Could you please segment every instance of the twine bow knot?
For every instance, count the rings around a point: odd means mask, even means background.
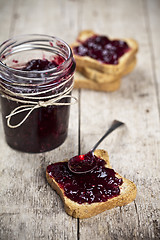
[[[64,89],[64,91],[50,96],[45,97],[45,99],[49,98],[49,100],[42,101],[41,99],[44,99],[44,97],[35,97],[35,92],[33,97],[33,95],[32,93],[30,94],[18,94],[13,92],[9,90],[1,84],[0,85],[2,89],[2,97],[4,97],[10,100],[23,103],[23,104],[26,103],[25,105],[21,105],[12,110],[10,114],[6,116],[7,120],[7,123],[8,127],[12,128],[16,128],[22,125],[33,111],[36,109],[43,107],[54,106],[62,106],[75,104],[77,102],[77,98],[73,96],[71,96],[71,92],[73,88],[73,82],[70,86],[70,87]],[[28,112],[24,118],[19,123],[15,125],[11,125],[11,123],[10,122],[12,117],[20,113],[25,112],[25,111],[29,111]],[[16,97],[20,97],[24,99],[26,98],[33,99],[40,99],[40,101],[32,101],[22,100]],[[76,101],[72,102],[60,102],[60,100],[65,99],[67,98],[73,99]],[[56,87],[57,88],[64,85],[65,84],[70,80],[70,78],[65,82]],[[50,91],[56,89],[54,88],[55,89],[50,89]],[[45,94],[47,92],[41,92]],[[39,93],[36,94],[37,96]]]

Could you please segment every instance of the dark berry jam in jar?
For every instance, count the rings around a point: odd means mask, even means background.
[[[75,69],[75,62],[70,47],[62,40],[52,36],[32,34],[17,37],[4,42],[0,47],[0,86],[1,100],[2,118],[6,140],[9,146],[19,151],[31,153],[38,153],[48,151],[56,148],[64,142],[67,136],[68,131],[69,115],[71,100],[71,94],[73,86],[73,76]]]

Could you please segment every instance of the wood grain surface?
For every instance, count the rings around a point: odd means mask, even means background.
[[[20,240],[27,239],[73,240],[101,240],[160,239],[160,149],[160,33],[159,29],[160,17],[160,0],[121,0],[117,1],[103,0],[58,0],[0,0],[0,43],[15,35],[33,33],[42,33],[57,36],[69,43],[73,42],[80,30],[91,29],[98,33],[120,38],[135,38],[139,45],[138,62],[134,71],[123,79],[120,90],[112,93],[99,92],[86,90],[74,90],[72,94],[79,99],[79,103],[71,107],[71,112],[68,137],[64,144],[55,150],[41,154],[28,154],[15,151],[6,145],[1,119],[0,123],[0,240]],[[59,196],[50,188],[45,179],[45,170],[47,165],[52,162],[56,162],[73,156],[79,153],[86,153],[103,134],[113,119],[118,119],[124,121],[126,126],[111,134],[107,139],[102,142],[100,147],[108,151],[112,167],[123,176],[135,182],[137,186],[138,193],[135,201],[128,205],[110,210],[89,219],[81,220],[72,218],[66,214]]]

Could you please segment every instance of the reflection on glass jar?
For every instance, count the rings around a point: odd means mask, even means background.
[[[4,42],[0,47],[0,80],[1,98],[2,116],[6,140],[9,146],[13,148],[24,152],[37,153],[51,150],[61,145],[65,140],[67,136],[68,128],[70,104],[72,98],[71,93],[73,86],[73,76],[75,68],[75,64],[70,47],[63,41],[54,37],[43,35],[24,35]]]

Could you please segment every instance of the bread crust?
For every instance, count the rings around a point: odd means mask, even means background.
[[[78,67],[87,67],[98,70],[99,71],[105,73],[114,75],[115,74],[122,74],[125,69],[127,64],[131,61],[137,52],[138,50],[138,44],[134,39],[130,39],[128,38],[126,39],[120,39],[126,42],[130,48],[130,50],[124,54],[124,55],[119,58],[119,63],[116,65],[110,64],[106,64],[98,61],[90,57],[86,56],[81,56],[74,54],[74,57],[76,61]],[[82,42],[95,35],[97,35],[97,34],[90,30],[83,30],[78,36],[77,41],[70,45],[73,51],[73,48],[80,45],[81,43]]]
[[[131,202],[136,198],[136,194],[137,190],[135,184],[129,180],[120,176],[119,174],[116,174],[117,177],[123,179],[123,183],[120,187],[120,195],[117,196],[107,200],[106,202],[102,202],[92,203],[90,204],[86,203],[80,204],[71,200],[64,195],[64,190],[60,188],[58,184],[54,179],[54,178],[50,177],[46,169],[46,177],[48,182],[51,186],[60,196],[64,203],[64,206],[66,213],[73,217],[82,219],[85,218],[89,218],[109,209],[119,206],[123,206]],[[111,166],[109,162],[109,157],[107,152],[99,149],[100,150],[95,150],[94,154],[98,157],[104,159],[106,162],[106,167],[111,168]]]
[[[121,84],[121,76],[115,76],[107,74],[103,74],[100,72],[99,71],[88,68],[86,68],[84,69],[86,70],[82,69],[79,71],[76,70],[74,77],[75,79],[74,84],[74,88],[82,88],[94,90],[99,91],[103,91],[110,92],[115,91],[119,89]],[[133,59],[133,60],[128,66],[123,74],[126,75],[130,73],[132,71],[136,64],[136,58]]]
[[[101,84],[101,83],[108,82],[112,82],[119,78],[120,78],[132,72],[136,65],[137,61],[136,57],[134,56],[132,60],[126,65],[126,67],[120,75],[120,73],[115,75],[111,74],[107,74],[97,70],[87,67],[79,67],[77,64],[76,71],[77,71],[84,75],[85,77],[94,81]]]
[[[78,89],[81,88],[93,90],[100,91],[111,92],[115,91],[119,89],[121,84],[121,78],[116,78],[114,81],[110,82],[97,83],[97,82],[90,80],[92,79],[87,78],[79,72],[76,72],[75,75],[74,88]]]

